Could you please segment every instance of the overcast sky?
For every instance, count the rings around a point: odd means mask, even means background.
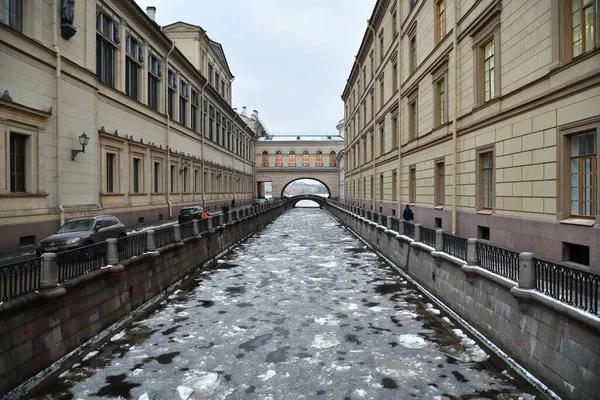
[[[259,111],[259,117],[271,133],[313,133],[336,132],[335,126],[343,116],[343,104],[340,97],[367,25],[366,21],[371,15],[376,0],[218,0],[135,0],[144,9],[149,5],[157,6],[156,22],[161,25],[166,25],[180,20],[204,27],[210,38],[222,44],[230,67],[235,77],[233,84],[233,108],[247,106],[249,112],[255,109]]]

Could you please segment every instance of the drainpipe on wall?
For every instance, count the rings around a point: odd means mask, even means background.
[[[373,115],[373,133],[374,137],[372,153],[372,171],[371,180],[373,184],[371,185],[372,209],[373,213],[377,211],[376,203],[375,188],[376,166],[376,150],[378,141],[377,136],[378,136],[375,131],[375,115]],[[372,35],[373,51],[375,50],[375,39],[376,35],[369,18],[368,23],[368,29],[370,29]],[[375,88],[375,85],[373,85],[373,92]],[[366,196],[366,187],[365,189],[365,198]],[[375,80],[375,74],[373,74],[374,78]]]
[[[399,125],[398,130],[399,134],[397,136],[398,144],[398,171],[397,175],[398,183],[398,194],[396,208],[397,217],[401,220],[402,207],[401,203],[402,195],[402,133],[403,123],[402,112],[403,110],[400,90],[399,88],[398,100],[399,98],[398,111],[398,123]],[[397,76],[398,81],[396,86],[401,89],[401,72]],[[399,40],[399,55],[403,54],[402,50],[403,48],[402,44],[402,40]],[[400,0],[398,0],[397,5],[397,9],[400,10],[400,4]]]
[[[457,157],[458,144],[457,139],[457,115],[458,107],[457,103],[458,99],[457,81],[458,59],[457,42],[458,20],[458,0],[454,0],[454,16],[453,39],[453,53],[454,60],[453,75],[453,123],[452,140],[453,162],[452,160],[453,168],[453,179],[452,222],[451,232],[456,235],[457,227],[456,219],[457,213],[457,185],[458,181],[457,172],[458,174]]]
[[[209,82],[207,79],[201,90],[200,94],[202,115],[201,138],[201,150],[202,182],[201,189],[202,187],[202,206],[204,207],[206,206],[205,191],[205,180],[204,175],[205,171],[204,170],[205,166],[204,151],[204,139],[206,131],[206,119],[204,116],[206,111],[206,116],[209,117],[208,110],[204,110],[204,91]]]
[[[232,185],[231,183],[232,189],[233,197],[235,200],[236,190],[236,182],[235,177],[236,179],[235,168],[235,152],[230,150],[231,151],[232,161],[232,175],[233,173],[232,181]],[[237,116],[237,112],[234,111],[234,117],[232,121],[231,132],[230,141],[231,139],[231,146],[233,149],[234,138],[235,140],[235,119]],[[234,76],[230,81],[230,86],[229,86],[232,92],[232,85],[235,78]]]
[[[168,110],[168,76],[169,70],[168,63],[169,57],[175,47],[175,43],[173,41],[171,48],[167,54],[165,58],[165,69],[167,75],[165,81],[165,113],[167,120],[166,143],[167,159],[166,166],[167,178],[166,197],[166,201],[168,208],[169,219],[172,217],[171,187],[170,160],[170,154],[171,150],[169,145],[170,127],[170,117]]]
[[[58,5],[58,0],[53,0],[53,20],[52,24],[53,32],[53,48],[56,58],[55,83],[55,145],[56,151],[55,155],[56,159],[56,200],[57,206],[60,212],[60,225],[62,226],[65,221],[65,215],[64,208],[62,204],[61,193],[62,191],[61,176],[62,163],[61,154],[60,123],[60,97],[61,65],[61,56],[58,44],[58,14],[59,10]]]

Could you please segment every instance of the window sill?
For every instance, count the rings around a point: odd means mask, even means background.
[[[415,206],[416,203],[414,202],[409,202],[408,205],[411,206]]]
[[[493,214],[493,210],[489,209],[482,209],[484,210],[479,210],[478,209],[477,214],[486,215],[491,215]]]
[[[6,193],[0,194],[0,198],[43,198],[48,196],[49,194],[47,193],[42,192],[38,193]]]
[[[434,209],[438,210],[442,210],[444,209],[444,205],[437,205],[439,206],[435,206]]]
[[[573,225],[586,226],[591,227],[595,225],[596,221],[592,219],[574,218],[570,218],[559,221],[559,223],[564,224]]]
[[[127,194],[130,196],[136,196],[140,197],[144,196],[148,196],[148,193],[139,193],[131,192]]]
[[[102,196],[111,197],[120,197],[125,196],[125,193],[107,193],[104,192],[100,193]]]

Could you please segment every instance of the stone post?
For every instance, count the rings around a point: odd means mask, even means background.
[[[155,233],[154,230],[147,230],[147,238],[146,251],[149,252],[155,252],[156,250],[154,237]]]
[[[518,287],[525,290],[530,289],[535,289],[536,285],[534,254],[529,252],[523,252],[519,254],[519,274]]]
[[[377,216],[377,220],[376,222],[380,225],[382,225],[383,218],[383,214],[382,213],[378,213]]]
[[[417,223],[415,223],[414,226],[414,240],[415,242],[419,242],[421,241],[420,234],[420,229],[421,225]]]
[[[441,229],[437,229],[436,231],[435,250],[438,252],[443,252],[444,248],[443,237],[443,230]]]
[[[219,217],[218,224],[220,226],[224,225],[224,216],[223,214],[219,214],[218,219]]]
[[[207,223],[207,230],[212,230],[213,228],[213,220],[214,216],[213,218],[212,216],[208,218]]]
[[[478,266],[479,263],[477,251],[477,239],[473,238],[469,238],[468,240],[467,247],[467,265],[470,266]]]
[[[107,238],[107,264],[113,266],[118,265],[119,261],[117,247],[117,239],[113,238],[109,238],[108,240]]]
[[[192,231],[192,235],[195,236],[199,235],[199,221],[195,219],[193,220]]]
[[[404,224],[404,220],[400,219],[399,218],[398,228],[398,232],[400,235],[404,235],[405,233]]]
[[[387,229],[390,230],[392,226],[392,217],[388,216],[386,226]]]
[[[41,257],[41,289],[51,289],[55,288],[58,284],[58,276],[57,255],[54,253],[44,253]]]
[[[175,224],[174,227],[174,232],[173,234],[174,238],[174,242],[180,242],[181,240],[181,233],[180,226],[179,224]]]

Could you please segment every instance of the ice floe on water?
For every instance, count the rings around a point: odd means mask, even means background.
[[[336,261],[329,261],[331,262],[322,263],[318,264],[318,266],[326,268],[333,268],[339,265],[340,264]]]
[[[110,340],[112,342],[118,341],[124,339],[126,335],[126,331],[124,330],[120,332],[111,337]]]
[[[139,400],[149,400],[149,397],[147,393],[145,393],[141,395],[138,399]]]
[[[259,375],[258,376],[259,379],[263,381],[267,381],[272,378],[276,375],[276,371],[272,370],[268,370],[265,374]]]
[[[358,396],[362,398],[364,398],[367,394],[367,392],[365,390],[361,389],[356,389],[355,391]]]
[[[92,351],[88,353],[82,360],[84,362],[89,360],[96,356],[99,352],[100,351]]]
[[[213,372],[201,371],[194,370],[187,374],[181,387],[188,388],[192,387],[194,392],[195,391],[206,393],[214,391],[219,385],[219,377],[218,373]]]
[[[321,318],[317,318],[315,319],[315,323],[319,325],[331,325],[329,326],[339,325],[340,321],[333,316],[332,315],[328,315],[326,316]]]
[[[405,334],[398,337],[399,344],[407,348],[414,349],[422,349],[427,347],[427,343],[422,337],[412,334]]]
[[[440,315],[441,314],[440,310],[434,307],[433,304],[429,303],[428,302],[425,306],[426,310],[432,314],[436,315]]]
[[[340,344],[340,343],[335,332],[327,332],[315,335],[313,342],[311,347],[323,349],[331,348],[336,346]]]
[[[466,353],[467,353],[464,361],[469,362],[481,362],[485,361],[489,359],[489,355],[478,346],[476,342],[468,337],[461,329],[452,329],[452,331],[460,340],[461,345],[465,347]]]
[[[181,400],[188,400],[191,395],[192,395],[193,391],[194,390],[190,388],[185,386],[178,386],[177,389],[179,396]]]

